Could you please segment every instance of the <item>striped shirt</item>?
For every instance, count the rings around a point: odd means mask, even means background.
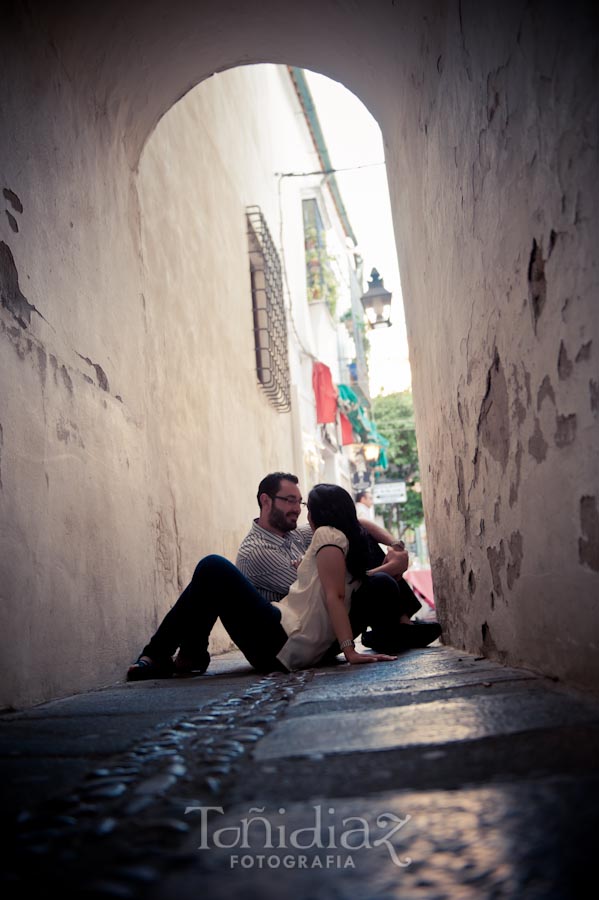
[[[309,525],[303,525],[281,536],[263,529],[255,519],[250,530],[240,545],[235,565],[242,573],[269,602],[278,602],[287,595],[291,586],[297,580],[297,564],[303,557],[310,544],[312,537],[312,531]]]

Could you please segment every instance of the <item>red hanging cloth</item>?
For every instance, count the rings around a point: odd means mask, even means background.
[[[341,434],[341,442],[344,446],[355,442],[356,441],[351,423],[348,417],[344,414],[340,412]]]
[[[335,422],[337,413],[337,390],[332,381],[332,375],[329,367],[322,363],[314,361],[312,379],[316,403],[317,423],[322,424]]]

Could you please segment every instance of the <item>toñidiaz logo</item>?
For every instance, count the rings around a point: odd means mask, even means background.
[[[284,807],[265,815],[266,807],[252,807],[244,817],[234,820],[228,816],[223,822],[224,808],[219,806],[186,806],[185,815],[199,815],[200,839],[198,850],[229,851],[230,868],[355,868],[354,856],[357,852],[385,849],[394,865],[401,868],[409,866],[412,860],[408,857],[400,858],[393,840],[410,819],[410,815],[400,817],[389,811],[379,814],[373,822],[360,815],[347,816],[338,821],[335,808],[318,804],[310,806],[311,814],[307,825],[305,812],[301,811],[302,821],[301,827],[293,827],[287,820],[288,811]]]

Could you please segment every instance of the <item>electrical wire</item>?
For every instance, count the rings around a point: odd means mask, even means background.
[[[293,172],[287,173],[273,173],[280,178],[303,177],[318,175],[326,176],[342,172],[353,171],[366,168],[385,166],[386,162],[380,162],[372,163],[342,168],[335,168],[324,170],[318,170],[310,172],[298,173]]]

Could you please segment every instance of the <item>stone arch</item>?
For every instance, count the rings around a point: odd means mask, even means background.
[[[0,106],[1,175],[4,205],[0,275],[5,383],[12,385],[0,402],[0,490],[4,498],[5,594],[34,599],[9,641],[17,647],[49,592],[63,592],[66,580],[47,581],[55,559],[67,573],[73,599],[86,584],[102,585],[104,552],[114,562],[114,545],[106,538],[80,549],[79,562],[63,550],[79,521],[61,508],[62,536],[50,540],[64,474],[47,461],[49,390],[64,390],[63,419],[51,427],[72,454],[86,422],[98,417],[118,418],[143,315],[135,266],[139,264],[135,171],[143,144],[165,111],[197,83],[223,68],[264,61],[304,66],[339,80],[366,104],[383,131],[403,283],[436,592],[448,639],[477,652],[485,621],[503,658],[583,683],[596,680],[597,580],[588,510],[596,507],[597,381],[597,277],[591,261],[597,241],[596,164],[596,21],[588,3],[574,1],[565,20],[560,3],[513,1],[507,4],[403,0],[365,4],[336,0],[230,2],[178,0],[87,5],[66,0],[51,5],[32,0],[8,4],[0,60],[4,92]],[[22,690],[15,675],[4,681],[10,701],[36,699],[95,682],[86,672],[86,644],[73,671],[57,676],[55,658],[36,642],[31,652],[32,686]],[[105,360],[106,304],[115,297],[126,298],[113,317],[121,331]],[[90,450],[114,466],[120,451],[98,433]],[[97,517],[106,512],[106,499],[92,480],[84,500]],[[458,613],[468,571],[477,575],[466,618]],[[561,627],[565,595],[578,598],[566,641]],[[97,389],[93,401],[81,401],[76,379]],[[15,299],[29,312],[31,323],[12,321]],[[553,387],[552,403],[535,403],[548,378]],[[132,579],[127,589],[151,592],[152,584]],[[564,347],[572,364],[567,372],[557,364]],[[69,638],[66,625],[52,639],[57,646]],[[117,651],[102,673],[117,674]],[[18,668],[19,656],[8,656],[9,668]],[[134,415],[123,427],[135,431]],[[143,560],[141,544],[132,559]]]

